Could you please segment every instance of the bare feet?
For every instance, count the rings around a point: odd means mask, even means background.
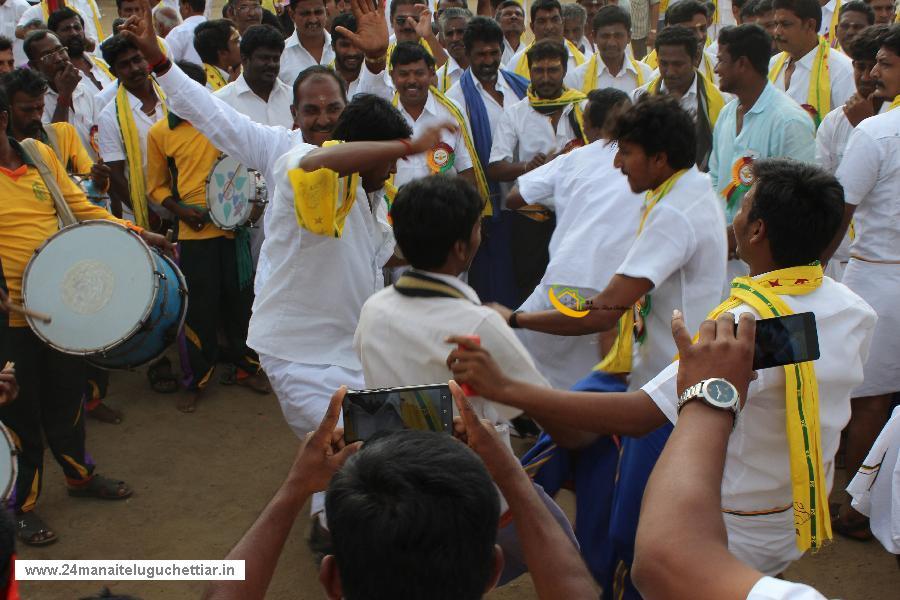
[[[257,393],[265,395],[271,393],[271,386],[265,373],[261,370],[256,373],[257,374],[242,376],[244,374],[239,371],[236,381],[237,385],[241,385],[250,389]]]
[[[187,390],[186,393],[182,394],[179,398],[176,406],[178,410],[184,413],[191,413],[195,412],[197,404],[203,394],[203,389],[199,389],[197,390]]]

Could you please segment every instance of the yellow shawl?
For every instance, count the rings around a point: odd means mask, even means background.
[[[586,68],[584,83],[582,87],[582,92],[586,94],[597,88],[598,83],[598,54],[594,53],[588,61],[588,66]],[[636,79],[636,87],[642,87],[645,82],[640,68],[637,61],[632,57],[626,57],[634,70]],[[625,68],[623,63],[623,69]]]
[[[822,119],[831,109],[831,91],[828,59],[831,49],[826,39],[820,36],[811,71],[807,100],[807,104],[802,106],[812,115],[816,128],[820,125]],[[769,80],[774,84],[789,58],[787,52],[781,52],[769,72]]]
[[[514,71],[517,74],[530,80],[529,64],[528,66],[527,52],[535,45],[533,41],[525,50],[515,66]],[[572,42],[566,39],[565,44],[570,54],[574,59],[577,66],[582,65],[585,61],[584,56]]]

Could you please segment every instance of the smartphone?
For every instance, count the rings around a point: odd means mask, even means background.
[[[344,439],[348,443],[367,440],[378,432],[408,429],[421,430],[452,434],[452,397],[447,384],[428,385],[348,391],[343,400]]]
[[[786,316],[757,320],[753,365],[753,369],[757,370],[816,360],[820,357],[816,325],[814,313],[807,312]]]

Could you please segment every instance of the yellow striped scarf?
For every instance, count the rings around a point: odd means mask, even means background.
[[[812,114],[816,129],[820,125],[822,117],[831,111],[831,89],[828,59],[831,49],[827,41],[820,36],[811,71],[806,105],[802,106]],[[769,72],[769,80],[775,84],[789,57],[787,52],[781,52]]]
[[[535,45],[533,41],[525,50],[515,66],[514,71],[515,73],[524,77],[530,79],[530,74],[527,56],[528,50]],[[572,42],[565,38],[565,45],[569,52],[569,55],[574,58],[577,67],[581,65],[585,62],[584,56]]]
[[[228,84],[227,80],[223,77],[221,72],[217,66],[206,63],[202,63],[206,74],[207,84],[211,87],[213,91],[216,91]]]
[[[586,94],[597,88],[598,82],[598,54],[594,53],[588,61],[588,66],[586,68],[585,79],[582,88],[582,92]],[[636,87],[641,87],[645,84],[642,72],[637,61],[632,57],[625,57],[630,63],[634,71],[636,79]]]

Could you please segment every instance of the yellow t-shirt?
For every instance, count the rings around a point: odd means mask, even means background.
[[[57,122],[59,123],[44,124],[47,140],[42,140],[52,148],[68,173],[89,174],[94,163],[84,146],[74,126],[66,122]]]
[[[25,168],[11,173],[6,170],[0,171],[0,271],[0,283],[5,282],[11,302],[21,304],[22,277],[26,265],[38,247],[49,237],[59,230],[57,217],[52,198],[36,167],[25,158],[18,143],[10,138],[10,144],[25,163]],[[131,225],[126,221],[115,218],[105,210],[89,202],[84,194],[70,179],[52,149],[44,144],[38,143],[39,150],[70,208],[78,220],[102,219],[115,221],[124,225]],[[9,326],[14,327],[25,327],[27,322],[20,315],[13,313],[9,315]]]
[[[160,204],[168,197],[177,196],[183,204],[207,210],[206,193],[206,180],[220,153],[205,137],[188,122],[181,120],[173,130],[168,119],[161,119],[150,128],[147,138],[147,180],[148,194],[153,201]],[[209,221],[199,232],[179,223],[178,240],[198,240],[222,237],[234,238],[234,232],[222,230]],[[172,173],[169,167],[169,158],[173,161],[178,180],[173,182]]]

